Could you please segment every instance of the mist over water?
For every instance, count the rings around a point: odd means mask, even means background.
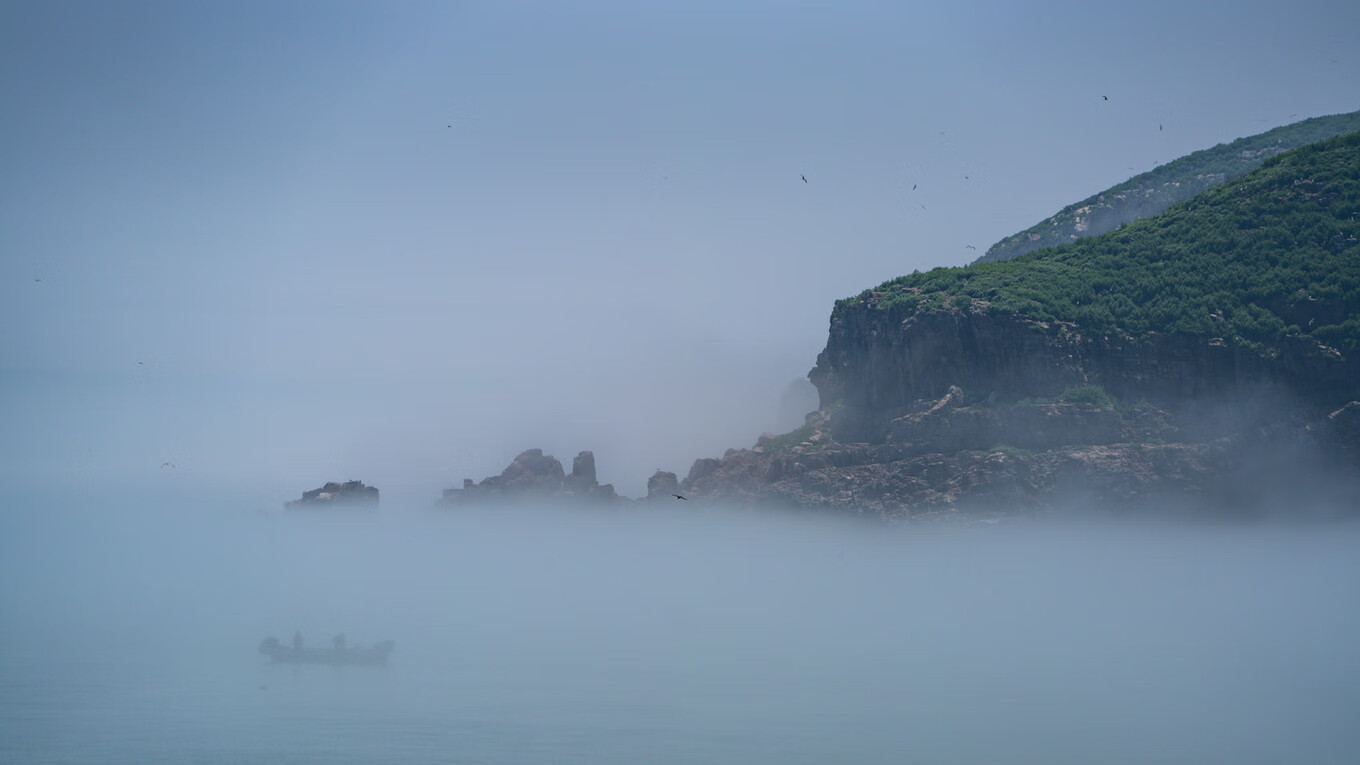
[[[126,505],[17,507],[0,518],[0,762],[450,762],[1350,762],[1360,746],[1352,715],[1360,705],[1360,667],[1352,655],[1360,624],[1352,596],[1360,571],[1354,526],[1017,525],[983,528],[895,527],[810,516],[704,510],[597,512],[527,509],[435,514],[418,507],[388,507],[373,516],[338,516],[143,502]],[[255,648],[266,635],[288,640],[297,629],[314,645],[344,631],[351,645],[396,640],[389,667],[272,666]]]

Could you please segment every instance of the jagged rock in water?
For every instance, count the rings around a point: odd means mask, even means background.
[[[648,480],[648,501],[674,501],[675,497],[673,495],[681,493],[678,479],[675,473],[661,470],[657,470]]]
[[[365,485],[359,480],[343,482],[328,482],[320,488],[304,492],[301,499],[286,502],[284,506],[288,509],[300,509],[342,507],[376,509],[379,502],[379,490],[375,487]]]
[[[498,477],[487,479],[494,482],[497,487],[506,492],[525,494],[553,494],[561,492],[565,476],[562,464],[555,457],[543,454],[542,449],[531,449],[520,453]]]
[[[509,501],[532,501],[536,503],[572,503],[611,504],[620,500],[611,484],[599,485],[596,479],[594,455],[589,451],[581,451],[574,460],[572,474],[566,475],[560,460],[550,455],[544,455],[541,449],[531,449],[520,453],[500,475],[486,478],[480,484],[465,478],[461,489],[446,489],[436,506],[466,506],[501,503]]]
[[[593,452],[587,450],[581,452],[574,458],[572,471],[566,482],[567,490],[576,493],[587,491],[597,484],[595,461]]]

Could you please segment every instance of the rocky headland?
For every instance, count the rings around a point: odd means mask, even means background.
[[[684,479],[660,470],[648,480],[648,499],[759,507],[794,507],[898,519],[947,518],[977,519],[1060,512],[1156,512],[1245,517],[1265,513],[1354,513],[1360,506],[1360,133],[1352,133],[1264,159],[1259,168],[1113,232],[998,263],[912,273],[835,304],[825,347],[808,377],[818,390],[819,407],[792,433],[763,435],[753,447],[695,461]],[[536,450],[524,453],[501,475],[445,492],[445,506],[508,497],[554,497],[617,504],[626,501],[595,483],[593,455],[583,452],[569,477],[556,460]]]
[[[828,343],[810,374],[822,401],[800,429],[781,435],[763,434],[754,446],[695,461],[684,478],[660,469],[649,478],[647,497],[633,501],[596,482],[592,452],[578,454],[568,475],[559,461],[537,449],[523,452],[498,476],[445,491],[438,505],[446,508],[528,501],[616,507],[671,503],[681,494],[689,507],[793,508],[899,520],[982,520],[1077,511],[1249,516],[1286,511],[1294,504],[1344,508],[1360,491],[1360,373],[1353,360],[1310,342],[1293,342],[1280,354],[1264,355],[1210,340],[1155,336],[1143,342],[1084,335],[1074,326],[987,315],[984,306],[908,316],[876,309],[872,293],[857,302],[843,302],[833,313]]]
[[[695,463],[680,488],[689,498],[831,509],[892,517],[1049,512],[1066,508],[1243,514],[1319,507],[1352,513],[1360,503],[1360,133],[1352,133],[1267,159],[1258,170],[1116,232],[1001,263],[911,274],[836,303],[826,343],[810,376],[821,402],[802,429]]]

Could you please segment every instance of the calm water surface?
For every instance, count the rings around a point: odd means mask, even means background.
[[[1359,608],[1352,589],[1360,579],[1360,534],[1352,527],[1027,526],[961,530],[891,528],[790,517],[715,513],[627,515],[521,511],[433,518],[415,507],[338,520],[198,507],[6,510],[0,554],[0,762],[33,763],[414,763],[1235,762],[1360,762]],[[254,649],[266,634],[288,640],[295,628],[317,643],[343,630],[352,644],[394,639],[398,645],[387,668],[272,665]]]

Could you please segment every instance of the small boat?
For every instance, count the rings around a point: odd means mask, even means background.
[[[395,643],[389,640],[365,647],[347,647],[340,645],[333,647],[316,647],[288,646],[281,643],[277,638],[268,637],[259,645],[259,652],[270,657],[274,663],[345,665],[385,665]]]

